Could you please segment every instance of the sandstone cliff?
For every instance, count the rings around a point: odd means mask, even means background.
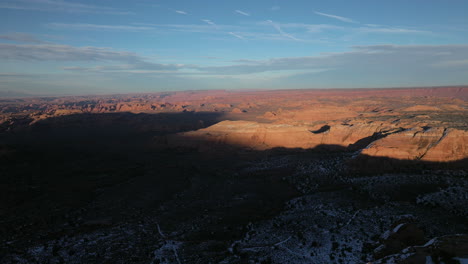
[[[386,157],[404,160],[417,160],[443,162],[460,160],[468,157],[468,132],[456,129],[436,128],[414,128],[398,133],[390,135],[374,142],[362,151],[362,154],[379,157]]]
[[[271,149],[276,147],[291,148],[313,149],[319,147],[331,150],[335,149],[362,150],[361,154],[373,157],[384,157],[402,160],[417,160],[439,162],[457,161],[468,157],[468,132],[451,128],[436,127],[432,128],[424,127],[403,128],[391,123],[377,122],[370,123],[360,122],[310,126],[281,123],[262,123],[247,121],[222,121],[212,126],[198,130],[171,135],[164,141],[171,146],[195,147],[203,151],[209,150],[217,145],[229,145],[259,150]]]

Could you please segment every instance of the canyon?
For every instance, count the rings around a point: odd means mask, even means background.
[[[435,263],[463,263],[468,257],[467,243],[468,225],[468,86],[449,87],[238,91],[213,90],[161,92],[157,93],[48,97],[0,98],[1,236],[0,259],[2,263],[175,263],[424,263],[429,259]]]

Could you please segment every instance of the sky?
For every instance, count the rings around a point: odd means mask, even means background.
[[[103,94],[185,90],[232,89],[362,88],[461,85],[468,85],[468,0],[410,0],[317,1],[309,0],[236,0],[127,0],[0,0],[0,92],[47,95]]]

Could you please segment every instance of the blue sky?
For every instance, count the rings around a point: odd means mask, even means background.
[[[96,1],[72,0],[0,0],[0,90],[45,95],[80,94],[95,94],[202,89],[271,89],[427,86],[468,84],[468,1],[432,1],[426,0],[398,1],[312,1],[308,0],[242,1],[199,0],[195,1],[137,0],[130,1],[106,0]]]

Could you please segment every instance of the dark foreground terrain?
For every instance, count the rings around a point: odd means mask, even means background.
[[[284,94],[256,95],[249,106],[248,101],[225,95],[211,98],[177,99],[177,95],[159,95],[153,109],[139,99],[125,100],[128,107],[141,107],[145,110],[109,108],[96,113],[96,104],[103,105],[103,99],[81,101],[54,103],[41,98],[34,102],[3,101],[3,122],[0,127],[0,263],[368,263],[466,263],[468,256],[468,170],[466,130],[468,121],[466,99],[467,89],[463,88],[448,96],[419,94],[393,99],[377,93],[370,99],[360,90],[358,100],[339,95],[311,95],[317,107],[307,98],[283,102]],[[402,153],[418,158],[400,160]],[[324,107],[330,111],[336,111],[327,116]],[[388,105],[378,103],[389,99]]]

